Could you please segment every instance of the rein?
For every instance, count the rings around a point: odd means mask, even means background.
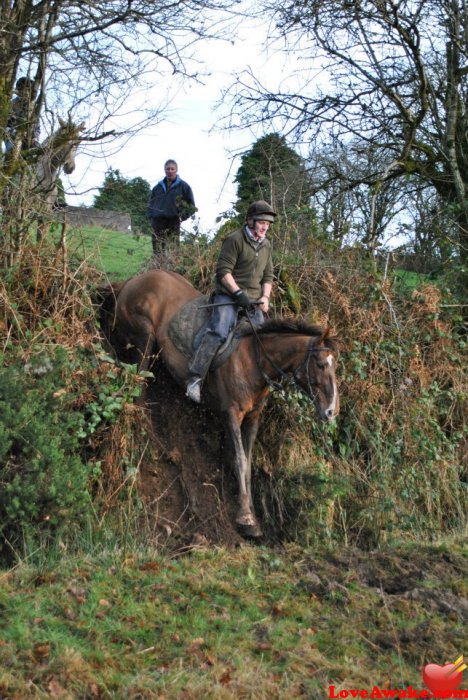
[[[249,321],[256,341],[254,346],[255,348],[255,354],[258,367],[267,385],[275,391],[281,391],[283,387],[281,383],[275,381],[268,376],[261,363],[260,351],[260,347],[265,357],[280,375],[282,380],[286,380],[289,381],[287,374],[273,361],[266,351],[255,328],[252,323],[251,319],[249,317]]]

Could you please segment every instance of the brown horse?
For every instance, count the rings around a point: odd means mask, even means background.
[[[246,535],[257,538],[262,534],[254,512],[251,494],[251,458],[260,418],[270,387],[288,375],[311,398],[321,419],[331,422],[340,409],[335,375],[336,359],[336,341],[321,328],[282,320],[271,320],[255,331],[251,328],[245,332],[238,346],[225,363],[210,372],[205,380],[202,396],[207,406],[221,416],[234,450],[234,459],[239,488],[239,510],[236,521]],[[107,309],[113,311],[113,328],[127,343],[136,347],[140,356],[139,367],[146,370],[150,367],[155,352],[159,353],[167,369],[179,384],[184,386],[189,376],[187,357],[174,345],[168,332],[170,321],[183,306],[201,295],[196,289],[177,273],[153,269],[123,283],[116,283],[107,294]],[[116,301],[113,309],[112,294]]]

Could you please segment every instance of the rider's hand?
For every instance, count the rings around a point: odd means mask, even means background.
[[[258,300],[259,305],[261,310],[263,313],[267,313],[269,308],[269,297],[262,295]]]
[[[248,296],[246,292],[240,289],[235,292],[232,295],[237,305],[238,305],[244,308],[250,308],[252,302],[251,301]]]

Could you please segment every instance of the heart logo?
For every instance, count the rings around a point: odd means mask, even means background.
[[[462,671],[457,669],[461,668],[454,663],[449,663],[443,666],[435,664],[427,664],[423,670],[423,680],[429,690],[433,692],[438,697],[447,697],[457,689],[462,680]]]

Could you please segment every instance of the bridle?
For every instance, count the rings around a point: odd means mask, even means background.
[[[303,361],[292,373],[294,379],[294,383],[297,388],[302,391],[311,398],[314,399],[316,395],[310,381],[309,366],[313,354],[325,351],[329,354],[333,354],[333,350],[326,346],[318,348],[313,346],[313,340],[312,338],[309,344],[306,355]],[[304,390],[300,384],[297,375],[304,367],[305,371],[305,376],[307,377],[308,391]]]
[[[284,387],[283,382],[292,384],[300,391],[306,394],[309,398],[314,399],[315,394],[311,385],[309,375],[309,367],[312,356],[316,353],[324,351],[329,353],[333,353],[333,349],[326,346],[322,347],[317,347],[313,345],[314,338],[310,340],[305,358],[297,368],[290,373],[287,373],[272,360],[265,348],[255,327],[249,317],[249,320],[255,340],[255,355],[258,367],[267,385],[275,391],[282,391]],[[262,365],[260,351],[275,370],[281,376],[281,382],[278,382],[269,377]],[[299,382],[298,375],[303,368],[307,377],[308,386],[308,390],[304,389]],[[292,381],[289,375],[292,374]]]

